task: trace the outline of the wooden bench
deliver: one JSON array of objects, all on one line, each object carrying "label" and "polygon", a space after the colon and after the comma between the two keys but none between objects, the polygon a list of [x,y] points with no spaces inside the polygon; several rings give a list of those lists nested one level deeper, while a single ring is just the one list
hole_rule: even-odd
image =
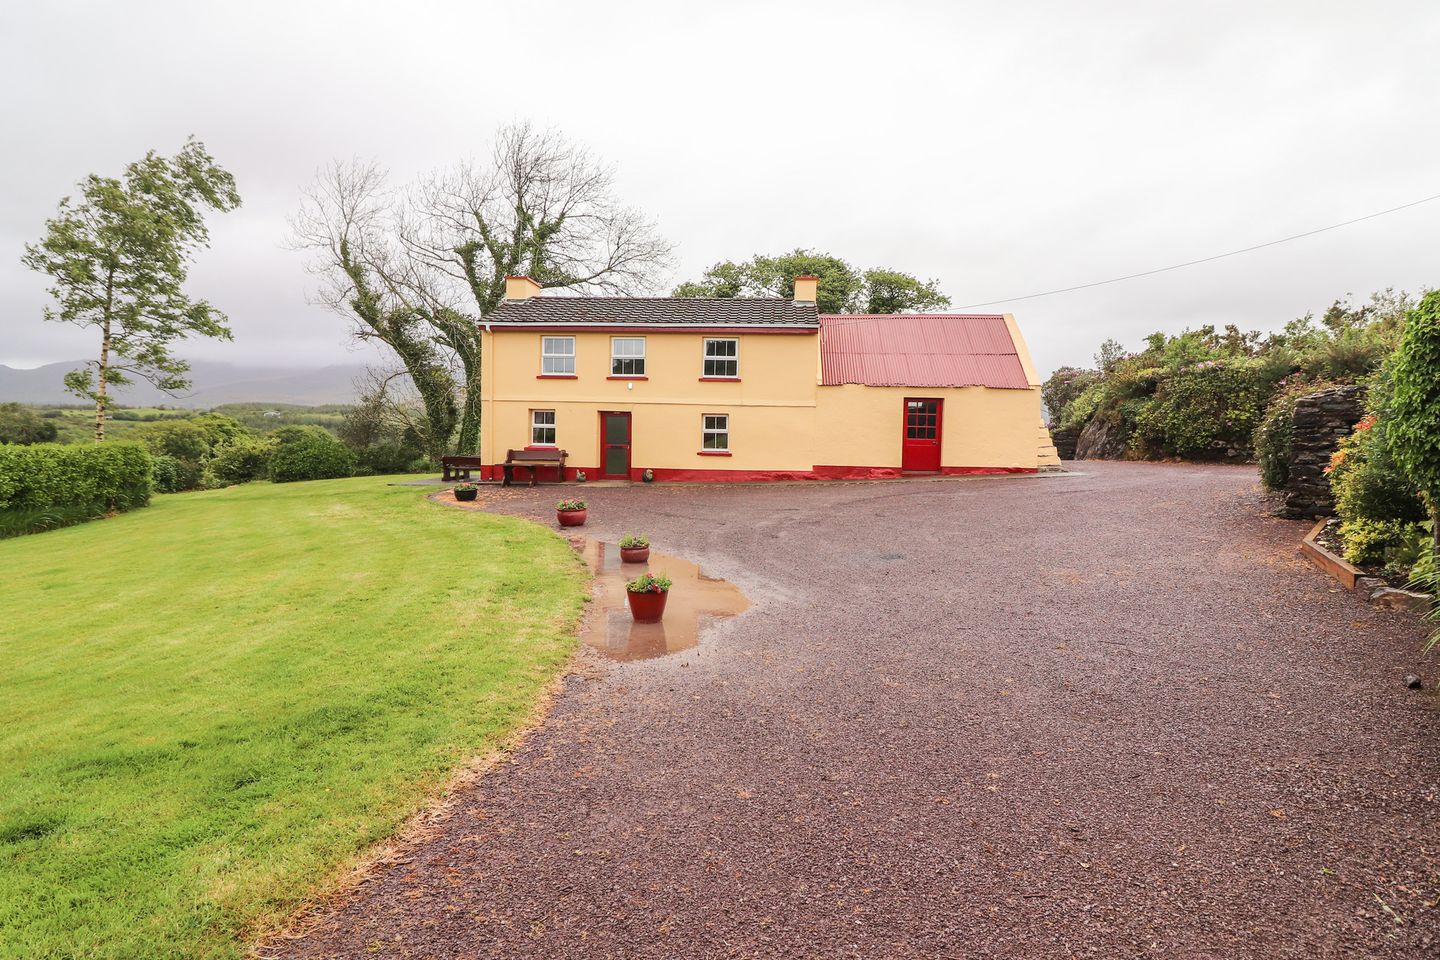
[{"label": "wooden bench", "polygon": [[443,481],[460,480],[470,480],[471,470],[481,470],[483,466],[483,459],[478,456],[443,456],[442,461]]},{"label": "wooden bench", "polygon": [[567,454],[565,450],[545,449],[512,449],[507,451],[506,459],[503,465],[502,487],[511,485],[515,468],[526,467],[530,470],[529,485],[533,487],[537,483],[538,468],[542,466],[555,466],[558,474],[563,480],[563,472]]}]

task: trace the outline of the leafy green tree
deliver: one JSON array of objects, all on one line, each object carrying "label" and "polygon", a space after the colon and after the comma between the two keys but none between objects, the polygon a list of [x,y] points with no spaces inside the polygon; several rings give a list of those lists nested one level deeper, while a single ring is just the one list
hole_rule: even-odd
[{"label": "leafy green tree", "polygon": [[939,291],[937,280],[921,281],[912,275],[889,269],[858,270],[842,259],[826,253],[798,249],[776,256],[756,255],[743,262],[726,261],[713,265],[698,280],[681,283],[672,292],[679,297],[774,297],[789,298],[793,296],[795,276],[818,276],[817,307],[821,313],[895,313],[948,308],[951,301]]},{"label": "leafy green tree", "polygon": [[[1394,362],[1387,438],[1397,464],[1423,494],[1433,519],[1440,520],[1440,291],[1432,291],[1408,314]],[[1440,521],[1434,525],[1435,540],[1440,544]]]},{"label": "leafy green tree", "polygon": [[183,289],[195,253],[209,244],[204,212],[233,210],[240,202],[233,177],[216,163],[200,142],[191,138],[173,158],[150,152],[141,160],[128,165],[121,179],[91,175],[79,182],[80,198],[62,198],[57,215],[47,222],[45,237],[37,244],[26,244],[22,263],[54,280],[49,291],[57,306],[46,308],[44,318],[96,329],[100,335],[99,357],[64,377],[67,390],[95,403],[95,440],[102,441],[111,388],[126,385],[135,375],[170,393],[188,388],[188,364],[171,353],[173,342],[191,335],[230,340],[225,315],[204,300],[191,299]]},{"label": "leafy green tree", "polygon": [[864,313],[885,314],[942,310],[949,307],[951,300],[938,290],[938,281],[933,279],[924,281],[903,272],[885,269],[871,269],[864,272]]},{"label": "leafy green tree", "polygon": [[58,430],[54,423],[41,417],[32,410],[16,402],[0,404],[0,443],[26,445],[55,441],[58,435]]}]

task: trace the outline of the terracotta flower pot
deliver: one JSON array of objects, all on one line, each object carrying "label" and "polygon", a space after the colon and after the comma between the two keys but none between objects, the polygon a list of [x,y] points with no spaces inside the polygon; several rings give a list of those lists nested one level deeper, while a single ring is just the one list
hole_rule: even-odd
[{"label": "terracotta flower pot", "polygon": [[627,591],[627,598],[634,621],[641,623],[651,623],[658,622],[662,619],[669,591],[660,592],[648,591],[640,593]]},{"label": "terracotta flower pot", "polygon": [[557,511],[557,519],[560,525],[564,527],[582,526],[585,522],[587,517],[587,510],[571,510]]},{"label": "terracotta flower pot", "polygon": [[620,547],[621,560],[625,563],[642,563],[648,561],[649,551],[649,547]]},{"label": "terracotta flower pot", "polygon": [[478,489],[470,489],[468,490],[454,490],[454,496],[457,501],[465,502],[468,501],[475,501],[478,493]]}]

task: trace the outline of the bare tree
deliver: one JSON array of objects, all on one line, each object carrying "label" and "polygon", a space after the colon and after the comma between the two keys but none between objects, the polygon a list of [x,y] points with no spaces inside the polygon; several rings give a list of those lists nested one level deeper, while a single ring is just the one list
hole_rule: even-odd
[{"label": "bare tree", "polygon": [[[519,124],[500,128],[487,163],[466,163],[426,176],[400,193],[389,193],[375,167],[335,164],[311,192],[295,226],[300,245],[319,252],[319,272],[329,280],[320,298],[356,317],[362,336],[375,336],[395,347],[431,412],[424,363],[445,363],[459,388],[457,448],[464,453],[477,450],[480,430],[481,344],[478,324],[502,302],[506,276],[523,273],[547,287],[597,294],[630,294],[654,288],[669,263],[670,245],[658,236],[652,223],[614,199],[612,170],[557,133]],[[397,343],[421,360],[419,376],[410,357]]]},{"label": "bare tree", "polygon": [[446,451],[457,420],[456,387],[449,360],[437,347],[428,314],[434,304],[417,285],[414,266],[395,239],[400,212],[383,170],[372,164],[334,162],[317,177],[292,224],[294,246],[315,252],[309,269],[321,280],[314,299],[355,322],[355,336],[362,341],[379,341],[392,349],[403,364],[421,398],[428,423],[425,434],[431,441],[426,454],[437,459]]}]

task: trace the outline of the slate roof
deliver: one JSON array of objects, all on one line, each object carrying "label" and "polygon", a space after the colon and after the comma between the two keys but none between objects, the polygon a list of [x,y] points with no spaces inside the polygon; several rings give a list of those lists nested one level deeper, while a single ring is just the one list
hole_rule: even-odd
[{"label": "slate roof", "polygon": [[615,297],[558,296],[542,295],[523,300],[504,300],[484,322],[495,324],[615,325],[636,326],[703,326],[714,327],[737,326],[777,328],[818,329],[819,317],[815,304],[776,298],[733,298]]},{"label": "slate roof", "polygon": [[820,319],[821,382],[825,385],[858,384],[873,386],[936,387],[981,386],[1006,389],[1028,389],[1030,385],[1004,315],[932,314],[898,314],[890,315],[823,315]]}]

